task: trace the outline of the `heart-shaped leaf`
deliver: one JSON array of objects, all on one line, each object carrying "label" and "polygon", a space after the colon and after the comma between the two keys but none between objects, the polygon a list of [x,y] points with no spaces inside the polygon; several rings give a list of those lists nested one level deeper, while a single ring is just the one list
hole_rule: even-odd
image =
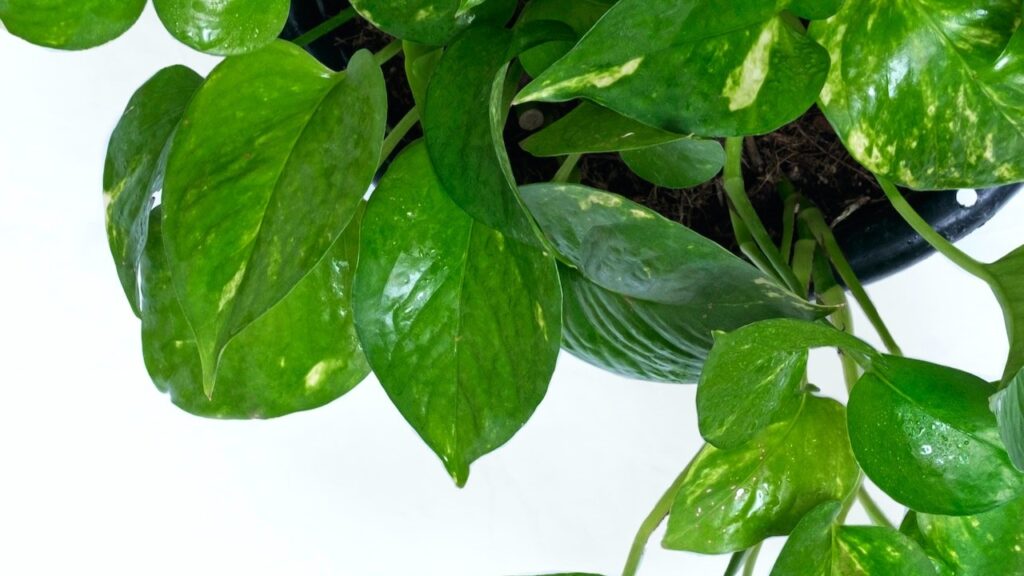
[{"label": "heart-shaped leaf", "polygon": [[853,156],[871,171],[913,189],[941,189],[984,186],[1024,180],[1024,90],[1024,37],[1019,33],[1010,41],[1020,21],[1021,4],[1014,0],[910,0],[902,3],[883,0],[847,0],[838,14],[826,21],[813,24],[809,32],[831,53],[832,66],[821,96],[822,109]]},{"label": "heart-shaped leaf", "polygon": [[142,14],[147,0],[0,0],[0,21],[10,33],[34,44],[55,48],[70,50],[86,49],[103,44],[120,36],[132,26]]},{"label": "heart-shaped leaf", "polygon": [[472,219],[450,201],[432,171],[425,147],[419,142],[402,153],[388,171],[371,198],[364,221],[354,298],[358,332],[371,366],[398,409],[442,461],[459,486],[466,482],[471,462],[508,441],[528,419],[545,394],[559,350],[561,305],[555,261],[548,255],[504,236]]},{"label": "heart-shaped leaf", "polygon": [[283,29],[288,17],[290,5],[290,0],[152,0],[160,19],[171,34],[181,42],[199,51],[219,55],[233,55],[251,52],[268,45],[276,39]]},{"label": "heart-shaped leaf", "polygon": [[771,536],[788,534],[806,513],[825,501],[846,499],[856,487],[860,475],[847,438],[844,408],[835,401],[807,395],[794,418],[773,424],[743,447],[725,451],[706,445],[691,464],[672,507],[663,544],[668,548],[706,553],[721,553],[743,550]]},{"label": "heart-shaped leaf", "polygon": [[224,350],[216,394],[211,399],[204,393],[202,368],[196,340],[178,301],[167,264],[160,229],[160,207],[153,212],[152,227],[142,264],[143,296],[142,342],[146,365],[157,388],[170,394],[171,400],[182,409],[200,416],[243,419],[275,417],[324,405],[349,391],[369,373],[369,368],[359,345],[354,326],[351,305],[351,286],[355,262],[358,254],[359,214],[355,217],[322,261],[282,300],[243,330]]},{"label": "heart-shaped leaf", "polygon": [[348,223],[371,182],[379,160],[385,124],[386,94],[382,73],[367,51],[356,53],[343,73],[333,74],[295,45],[280,41],[256,53],[229,58],[216,68],[191,102],[172,144],[163,193],[165,248],[182,309],[195,334],[203,364],[206,393],[212,395],[221,351],[235,335],[281,300],[321,259]]},{"label": "heart-shaped leaf", "polygon": [[531,77],[536,77],[571,49],[581,35],[587,32],[613,4],[614,0],[530,0],[523,9],[518,21],[520,25],[525,22],[543,20],[551,20],[563,22],[573,29],[577,35],[577,39],[548,43],[526,51],[519,57],[524,69]]},{"label": "heart-shaped leaf", "polygon": [[730,333],[718,335],[701,374],[696,400],[701,434],[710,443],[721,449],[736,447],[746,442],[766,426],[799,406],[802,385],[806,375],[807,353],[809,349],[825,346],[840,347],[863,362],[876,354],[872,348],[861,340],[827,325],[788,319],[775,319],[755,323]]},{"label": "heart-shaped leaf", "polygon": [[473,26],[447,48],[433,75],[428,89],[422,124],[427,148],[436,173],[445,190],[456,204],[480,222],[521,242],[539,244],[535,227],[519,196],[505,147],[503,134],[508,108],[503,89],[508,63],[518,51],[527,48],[546,36],[532,33],[545,28],[551,22],[532,22],[515,32],[493,26]]},{"label": "heart-shaped leaf", "polygon": [[695,382],[711,344],[713,330],[732,330],[759,320],[781,317],[816,319],[827,313],[779,287],[761,272],[700,235],[618,195],[576,185],[542,184],[522,187],[520,193],[551,243],[576,270],[564,265],[561,269],[564,298],[564,345],[571,352],[592,363],[626,376],[666,382]]},{"label": "heart-shaped leaf", "polygon": [[652,127],[622,115],[607,108],[588,102],[583,102],[563,117],[521,142],[521,147],[535,156],[542,157],[589,153],[614,152],[644,148],[676,141],[687,137]]},{"label": "heart-shaped leaf", "polygon": [[109,244],[123,289],[135,314],[141,318],[138,277],[139,264],[146,241],[152,197],[162,186],[170,140],[190,100],[202,82],[201,76],[184,66],[171,66],[160,71],[140,87],[131,98],[109,142],[104,171],[104,195],[106,206],[106,225]]},{"label": "heart-shaped leaf", "polygon": [[621,152],[621,158],[634,173],[651,183],[668,188],[688,188],[706,182],[714,177],[721,171],[725,161],[725,153],[719,141],[689,138],[651,147]]},{"label": "heart-shaped leaf", "polygon": [[1024,494],[1024,476],[1013,467],[1000,440],[995,418],[988,408],[988,397],[994,390],[990,384],[968,373],[926,362],[895,357],[886,357],[875,361],[854,387],[849,402],[850,436],[857,459],[867,475],[892,498],[919,512],[953,515],[978,514]]},{"label": "heart-shaped leaf", "polygon": [[915,513],[908,520],[910,531],[923,549],[953,576],[966,576],[989,574],[1024,574],[1024,532],[1021,528],[1021,519],[1024,515],[1024,498],[1017,498],[997,508],[975,516],[944,516]]},{"label": "heart-shaped leaf", "polygon": [[459,13],[464,0],[352,0],[351,4],[363,18],[385,32],[400,39],[435,46],[445,45],[462,30],[472,24],[488,23],[503,24],[511,16],[516,5],[516,0],[488,0]]},{"label": "heart-shaped leaf", "polygon": [[781,0],[758,0],[728,4],[710,0],[620,0],[567,55],[545,71],[517,96],[516,103],[532,101],[564,101],[577,98],[587,98],[642,122],[677,133],[707,136],[731,136],[767,133],[799,117],[813,104],[827,76],[829,61],[827,51],[806,36],[798,23],[780,13],[810,3]]},{"label": "heart-shaped leaf", "polygon": [[859,526],[836,526],[835,521],[841,509],[840,502],[833,501],[822,504],[807,514],[791,533],[771,572],[771,576],[843,576],[866,575],[891,576],[936,576],[935,568],[920,547],[906,536],[890,528]]}]

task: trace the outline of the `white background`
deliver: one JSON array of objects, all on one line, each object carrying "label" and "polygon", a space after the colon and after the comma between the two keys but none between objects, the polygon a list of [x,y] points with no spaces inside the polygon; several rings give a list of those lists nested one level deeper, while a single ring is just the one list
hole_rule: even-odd
[{"label": "white background", "polygon": [[[498,576],[574,570],[618,574],[637,526],[664,489],[701,445],[694,420],[694,387],[649,384],[614,377],[563,355],[546,399],[524,430],[503,448],[474,465],[467,489],[456,489],[437,460],[402,419],[372,377],[337,402],[316,411],[265,422],[220,422],[195,418],[177,410],[149,382],[141,357],[138,323],[122,296],[104,235],[101,180],[106,141],[132,91],[163,66],[182,62],[205,74],[216,62],[173,42],[150,12],[123,38],[91,52],[63,53],[32,46],[0,32],[0,574],[288,574]],[[933,257],[909,271],[872,286],[870,291],[906,353],[998,378],[1006,352],[1003,322],[986,286]],[[1018,198],[987,226],[960,245],[982,259],[994,259],[1023,241],[1024,196]],[[720,574],[728,558],[663,551],[654,542],[641,570],[642,575]],[[815,353],[811,379],[842,398],[837,361],[828,353]],[[758,571],[766,573],[779,546],[775,539]],[[887,501],[890,516],[898,521],[901,510]],[[861,332],[875,340],[859,314]]]}]

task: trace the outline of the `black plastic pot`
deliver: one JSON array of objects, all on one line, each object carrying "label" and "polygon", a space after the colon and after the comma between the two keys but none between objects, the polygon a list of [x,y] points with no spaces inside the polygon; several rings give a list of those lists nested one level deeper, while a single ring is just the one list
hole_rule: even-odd
[{"label": "black plastic pot", "polygon": [[[862,283],[868,283],[899,271],[931,254],[933,250],[918,234],[911,229],[888,203],[877,203],[861,208],[835,226],[834,231],[838,241]],[[957,199],[957,191],[916,192],[908,194],[908,201],[938,232],[951,241],[959,240],[988,221],[1003,205],[1019,191],[1022,185],[1016,184],[977,191],[977,200],[971,207],[960,204]],[[290,15],[281,38],[294,39],[350,6],[348,0],[293,0]],[[307,50],[320,61],[332,69],[341,70],[347,65],[348,55],[338,47],[341,40],[355,32],[351,22],[307,46]]]}]

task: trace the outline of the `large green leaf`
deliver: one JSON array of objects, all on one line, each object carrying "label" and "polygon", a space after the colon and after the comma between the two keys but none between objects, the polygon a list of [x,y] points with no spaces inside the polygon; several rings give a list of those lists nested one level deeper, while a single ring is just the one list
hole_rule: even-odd
[{"label": "large green leaf", "polygon": [[649,126],[601,106],[588,102],[583,102],[563,117],[521,142],[520,147],[534,155],[542,157],[589,153],[614,152],[644,148],[677,141],[687,137]]},{"label": "large green leaf", "polygon": [[721,171],[725,161],[725,153],[719,141],[688,138],[651,147],[621,152],[621,158],[634,173],[651,183],[668,188],[688,188],[706,182],[714,177]]},{"label": "large green leaf", "polygon": [[530,76],[535,77],[568,52],[582,35],[587,32],[612,5],[615,0],[530,0],[523,9],[519,18],[519,23],[540,20],[553,20],[563,22],[572,28],[578,36],[574,39],[548,43],[528,50],[519,56],[524,69]]},{"label": "large green leaf", "polygon": [[503,24],[511,16],[516,4],[516,0],[488,0],[459,14],[461,0],[352,0],[351,4],[361,16],[378,28],[391,35],[401,39],[436,46],[447,44],[450,40],[471,23],[488,23]]},{"label": "large green leaf", "polygon": [[663,544],[668,548],[707,553],[719,553],[743,550],[771,536],[788,534],[806,513],[823,502],[830,500],[845,500],[857,486],[859,471],[850,448],[843,407],[833,400],[806,395],[795,418],[771,425],[745,446],[725,451],[706,445],[690,465],[671,510]]},{"label": "large green leaf", "polygon": [[131,98],[109,142],[103,180],[108,240],[122,286],[135,314],[141,317],[138,277],[140,260],[145,245],[153,194],[161,188],[170,140],[191,98],[202,82],[201,76],[184,66],[171,66],[160,71],[140,87]]},{"label": "large green leaf", "polygon": [[386,93],[382,73],[367,51],[357,52],[344,73],[333,74],[295,45],[280,41],[256,53],[230,58],[215,69],[191,102],[174,139],[168,163],[163,195],[165,247],[181,306],[195,334],[203,364],[206,393],[212,395],[221,351],[235,335],[279,301],[317,264],[348,223],[371,182],[379,160],[385,125]]},{"label": "large green leaf", "polygon": [[216,395],[211,399],[204,393],[202,368],[196,340],[178,302],[166,260],[160,229],[160,207],[153,212],[152,229],[142,264],[143,302],[142,342],[146,365],[157,388],[170,394],[171,400],[182,409],[197,415],[220,418],[269,418],[318,407],[335,399],[350,390],[370,372],[356,336],[351,307],[351,286],[355,261],[358,254],[359,218],[358,214],[321,262],[281,301],[242,331],[224,350]]},{"label": "large green leaf", "polygon": [[835,501],[822,504],[807,514],[794,529],[771,571],[771,576],[934,576],[936,572],[929,559],[917,544],[901,533],[889,528],[858,526],[837,526],[835,522],[841,509],[841,503]]},{"label": "large green leaf", "polygon": [[975,516],[945,516],[922,514],[915,514],[908,520],[913,536],[929,555],[955,576],[966,576],[996,574],[1024,574],[1024,531],[1020,522],[1024,515],[1024,498],[1018,498],[997,508]]},{"label": "large green leaf", "polygon": [[87,49],[103,44],[118,37],[126,31],[138,20],[145,6],[146,0],[0,0],[0,20],[9,32],[34,44],[50,47],[71,50]]},{"label": "large green leaf", "polygon": [[446,191],[456,204],[480,222],[521,242],[537,243],[537,232],[519,196],[504,143],[503,132],[508,110],[503,91],[508,63],[517,52],[541,40],[531,31],[542,31],[549,22],[532,22],[515,32],[493,26],[476,26],[468,30],[447,48],[433,75],[428,89],[422,124],[427,148],[436,173]]},{"label": "large green leaf", "polygon": [[827,313],[786,291],[756,269],[702,236],[618,195],[577,185],[542,184],[522,187],[520,193],[551,243],[576,270],[563,265],[561,273],[565,303],[564,343],[569,351],[590,362],[626,376],[669,382],[695,382],[711,344],[713,330],[729,331],[759,320],[781,317],[815,319]]},{"label": "large green leaf", "polygon": [[588,98],[632,118],[673,132],[709,136],[729,136],[768,133],[798,117],[812,105],[826,79],[830,59],[826,51],[803,33],[798,22],[781,14],[784,9],[799,9],[804,4],[783,0],[760,0],[726,3],[710,0],[620,0],[570,52],[526,87],[515,100],[519,103],[530,101],[564,101],[576,98]]},{"label": "large green leaf", "polygon": [[152,0],[157,14],[170,33],[181,42],[199,51],[219,55],[231,55],[251,52],[268,45],[276,39],[283,29],[288,17],[290,0]]},{"label": "large green leaf", "polygon": [[701,374],[696,400],[701,434],[710,443],[720,448],[727,449],[743,444],[769,424],[794,409],[799,403],[806,371],[808,349],[825,346],[840,347],[863,362],[875,354],[874,350],[861,340],[827,325],[788,319],[775,319],[755,323],[730,333],[718,335]]},{"label": "large green leaf", "polygon": [[1014,0],[847,0],[839,13],[827,21],[813,24],[809,33],[829,50],[833,62],[821,99],[823,110],[854,157],[870,170],[913,189],[938,189],[985,186],[1024,179],[1024,80],[1024,37],[1010,38],[1020,23],[1021,2]]},{"label": "large green leaf", "polygon": [[388,171],[371,198],[364,222],[354,301],[359,335],[375,373],[399,410],[442,461],[459,486],[466,482],[471,462],[508,441],[528,419],[545,394],[559,350],[561,315],[559,285],[553,258],[503,235],[473,220],[450,201],[432,171],[425,147],[418,142],[401,154]]},{"label": "large green leaf", "polygon": [[926,362],[895,357],[878,358],[853,388],[849,404],[850,437],[859,463],[870,478],[894,499],[919,512],[954,515],[976,514],[991,509],[1024,493],[1024,476],[1013,467],[1000,440],[995,418],[988,408],[988,397],[995,390],[990,384],[968,373]]}]

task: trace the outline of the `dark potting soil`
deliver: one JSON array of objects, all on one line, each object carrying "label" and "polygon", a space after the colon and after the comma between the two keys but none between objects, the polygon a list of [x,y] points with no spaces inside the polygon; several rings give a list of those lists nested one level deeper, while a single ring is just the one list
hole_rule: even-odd
[{"label": "dark potting soil", "polygon": [[[886,200],[884,195],[871,175],[850,156],[819,109],[814,107],[798,120],[771,134],[747,139],[744,158],[744,177],[751,200],[770,233],[777,239],[781,234],[782,204],[776,185],[785,175],[796,188],[819,207],[832,226],[861,207]],[[690,189],[674,189],[659,187],[638,177],[614,153],[585,155],[578,167],[581,183],[625,196],[693,229],[733,251],[737,250],[730,222],[728,208],[720,178]],[[550,158],[536,158],[522,150],[518,143],[540,128],[552,122],[572,108],[572,104],[545,104],[523,116],[524,110],[512,110],[505,132],[506,146],[517,181],[521,184],[549,181],[558,169],[558,160]],[[362,18],[355,18],[321,41],[333,44],[340,54],[350,54],[361,48],[378,52],[394,39],[369,25]],[[400,54],[385,64],[383,69],[389,93],[388,126],[393,127],[415,104],[405,77],[403,58]],[[417,126],[404,139],[405,144],[423,135]],[[335,66],[343,68],[344,60]]]}]

